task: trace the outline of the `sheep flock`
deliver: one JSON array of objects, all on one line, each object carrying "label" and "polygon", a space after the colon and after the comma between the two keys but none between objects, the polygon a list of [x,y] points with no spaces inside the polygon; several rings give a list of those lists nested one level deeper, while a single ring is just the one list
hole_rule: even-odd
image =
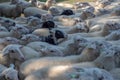
[{"label": "sheep flock", "polygon": [[54,0],[46,0],[46,3],[39,0],[28,0],[30,1],[22,0],[11,0],[8,2],[4,2],[0,3],[0,80],[120,80],[120,0],[96,0],[93,2],[75,2],[71,4],[65,3],[59,3]]}]

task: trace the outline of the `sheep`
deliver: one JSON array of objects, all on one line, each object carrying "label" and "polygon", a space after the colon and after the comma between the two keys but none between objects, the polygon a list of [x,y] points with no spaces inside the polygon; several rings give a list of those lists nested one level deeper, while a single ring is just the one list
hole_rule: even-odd
[{"label": "sheep", "polygon": [[41,15],[41,19],[43,22],[48,21],[53,21],[53,17],[52,14],[46,13],[48,14],[43,14]]},{"label": "sheep", "polygon": [[114,9],[113,10],[111,14],[113,16],[120,16],[120,8],[119,7]]},{"label": "sheep", "polygon": [[62,11],[61,15],[65,15],[69,16],[70,15],[74,15],[74,12],[70,9],[65,9],[67,10],[63,10],[63,13]]},{"label": "sheep", "polygon": [[[79,55],[75,55],[63,57],[46,57],[38,59],[33,59],[26,61],[22,64],[21,63],[20,69],[21,73],[26,76],[32,72],[33,72],[33,70],[35,71],[39,69],[41,69],[47,66],[51,66],[62,65],[70,65],[81,62],[82,59],[83,61],[85,57],[86,60],[86,54],[83,55],[85,56],[81,55],[83,56]],[[103,50],[102,50],[99,56],[100,57],[97,57],[94,61],[90,62],[83,62],[78,65],[82,65],[81,66],[87,65],[89,64],[97,67],[107,69],[105,70],[110,70],[115,68],[115,64],[114,59],[115,51],[111,49],[107,50],[107,49]],[[30,65],[39,65],[35,67],[35,68]],[[47,62],[43,64],[42,64],[43,62]]]},{"label": "sheep", "polygon": [[101,7],[99,8],[103,8],[112,3],[110,2],[112,1],[106,0],[100,0],[96,1],[96,6]]},{"label": "sheep", "polygon": [[0,50],[3,51],[1,50],[7,46],[7,45],[12,44],[18,44],[19,42],[19,40],[15,38],[11,37],[4,37],[6,38],[2,38],[0,41]]},{"label": "sheep", "polygon": [[44,3],[40,3],[42,2],[37,1],[37,6],[35,6],[41,9],[47,10],[55,3],[57,2],[54,0],[48,0]]},{"label": "sheep", "polygon": [[18,77],[18,71],[14,69],[14,65],[12,64],[11,63],[9,68],[8,68],[0,64],[0,70],[1,68],[0,73],[0,79],[3,80],[19,80]]},{"label": "sheep", "polygon": [[10,32],[0,32],[0,38],[6,37],[10,37],[21,38],[22,34],[28,34],[29,32],[29,30],[25,27],[21,25],[16,25],[15,27],[13,26],[9,28],[11,28]]},{"label": "sheep", "polygon": [[[15,68],[18,69],[19,69],[20,64],[24,61],[30,59],[34,58],[38,58],[42,56],[42,55],[39,51],[39,53],[32,49],[28,47],[17,44],[11,44],[7,46],[3,49],[3,54],[4,52],[3,56],[7,56],[6,57],[9,55],[10,57],[10,61],[7,61],[7,63],[3,62],[3,59],[4,61],[7,59],[4,60],[4,58],[5,57],[1,57],[1,63],[3,64],[4,63],[6,65],[12,62],[13,63],[15,64]],[[10,56],[13,55],[15,56]],[[2,54],[0,55],[2,56]],[[28,52],[29,51],[31,52]]]},{"label": "sheep", "polygon": [[[62,15],[60,16],[58,16],[54,17],[54,21],[58,24],[64,26],[73,26],[75,25],[80,21],[75,18],[70,16]],[[81,19],[80,18],[80,20],[81,20]]]},{"label": "sheep", "polygon": [[39,36],[32,34],[25,34],[27,35],[23,35],[21,39],[21,44],[27,44],[31,42],[40,41],[42,41],[42,37],[40,38]]},{"label": "sheep", "polygon": [[39,49],[43,56],[64,56],[64,53],[59,49],[52,46],[49,46],[41,49]]},{"label": "sheep", "polygon": [[41,29],[36,29],[31,33],[38,36],[42,36],[45,37],[49,35],[50,33],[50,32],[48,28],[39,28]]},{"label": "sheep", "polygon": [[120,78],[120,68],[114,68],[116,69],[111,69],[113,70],[109,71],[115,80],[119,80]]},{"label": "sheep", "polygon": [[1,26],[0,27],[0,32],[8,32],[8,31],[5,27]]},{"label": "sheep", "polygon": [[[37,80],[41,79],[50,80],[63,80],[61,79],[66,80],[80,80],[78,79],[82,80],[80,79],[85,80],[92,80],[96,79],[95,80],[99,79],[112,80],[113,80],[113,78],[109,72],[103,69],[95,68],[81,68],[77,66],[73,67],[74,65],[74,64],[71,66],[56,66],[44,68],[34,72],[26,77],[25,80],[34,80],[32,79]],[[79,68],[76,68],[77,67]]]},{"label": "sheep", "polygon": [[24,13],[25,17],[34,16],[32,15],[40,14],[44,14],[49,13],[47,11],[39,9],[40,8],[33,7],[29,7],[25,9],[24,8]]},{"label": "sheep", "polygon": [[81,54],[82,51],[86,46],[88,42],[89,41],[84,38],[80,36],[76,36],[63,42],[58,45],[61,47],[63,47],[63,49],[60,48],[60,50],[62,50],[65,55],[66,56],[76,54]]},{"label": "sheep", "polygon": [[30,31],[31,32],[32,32],[36,29],[41,28],[42,22],[39,18],[31,16],[27,18],[27,26],[26,26]]},{"label": "sheep", "polygon": [[95,37],[99,36],[104,37],[108,35],[112,32],[116,30],[120,29],[120,24],[114,21],[108,21],[103,25],[102,30],[98,31],[99,32],[86,33],[78,34],[80,35],[86,37],[84,36],[89,37]]},{"label": "sheep", "polygon": [[81,32],[85,33],[83,32],[89,32],[89,28],[87,26],[83,21],[83,23],[81,22],[82,23],[77,23],[76,25],[69,29],[65,30],[66,32],[66,33],[70,34],[77,33],[83,33]]},{"label": "sheep", "polygon": [[1,16],[10,17],[11,17],[15,18],[20,16],[22,12],[22,8],[21,3],[19,3],[15,5],[6,4],[8,5],[2,4],[0,4],[0,11],[1,13],[0,12]]},{"label": "sheep", "polygon": [[50,30],[53,28],[55,28],[55,23],[52,21],[47,21],[43,22],[43,23],[41,27],[42,28],[48,28]]},{"label": "sheep", "polygon": [[[38,29],[33,32],[33,34],[39,35],[37,35],[43,38],[42,41],[46,42],[51,44],[57,44],[60,43],[62,41],[67,38],[67,34],[63,31],[58,29],[54,29],[49,31],[48,29]],[[50,29],[53,25],[50,26]],[[61,38],[62,40],[60,40]],[[45,26],[46,27],[46,25]],[[46,33],[44,34],[44,33]],[[49,27],[48,27],[49,28]],[[60,41],[59,40],[60,40]]]},{"label": "sheep", "polygon": [[90,4],[86,2],[78,2],[74,4],[73,8],[76,10],[79,8],[84,8],[82,7],[90,6]]},{"label": "sheep", "polygon": [[0,21],[1,25],[2,26],[3,26],[9,30],[9,27],[14,26],[16,25],[15,21],[11,19],[2,17],[1,16],[2,20]]},{"label": "sheep", "polygon": [[[5,47],[0,54],[0,64],[2,64],[8,66],[9,64],[14,62],[14,60],[24,61],[22,60],[24,60],[24,56],[23,53],[22,55],[20,51],[16,53],[13,52],[15,51],[14,47],[11,47],[11,49],[7,48],[6,50],[6,47]],[[20,47],[22,46],[20,46],[15,49],[18,49]],[[8,46],[9,46],[9,45],[8,44]],[[8,53],[9,53],[9,54],[8,55]],[[14,55],[14,56],[13,57],[13,55]]]},{"label": "sheep", "polygon": [[31,16],[26,19],[28,19],[27,24],[28,22],[28,26],[37,26],[41,24],[41,20],[39,18],[32,16]]},{"label": "sheep", "polygon": [[57,6],[52,6],[48,9],[48,13],[51,14],[53,15],[51,16],[59,16],[61,12],[55,7]]},{"label": "sheep", "polygon": [[120,30],[115,30],[117,31],[114,31],[104,38],[107,40],[119,40],[120,38]]},{"label": "sheep", "polygon": [[94,18],[95,16],[95,14],[92,14],[94,13],[89,10],[83,10],[85,11],[81,12],[80,18],[83,20],[90,19],[90,18]]},{"label": "sheep", "polygon": [[[72,79],[74,74],[80,71],[76,71],[78,70],[70,66],[55,66],[53,67],[48,67],[41,70],[36,71],[30,75],[29,75],[24,79],[27,80],[33,80],[31,79],[37,80],[41,79],[50,80],[62,80],[60,79],[67,80],[71,80]],[[40,76],[36,75],[39,74],[40,74]],[[81,69],[83,68],[79,68],[77,69]]]},{"label": "sheep", "polygon": [[18,0],[10,0],[11,3],[9,4],[16,4],[20,1]]}]

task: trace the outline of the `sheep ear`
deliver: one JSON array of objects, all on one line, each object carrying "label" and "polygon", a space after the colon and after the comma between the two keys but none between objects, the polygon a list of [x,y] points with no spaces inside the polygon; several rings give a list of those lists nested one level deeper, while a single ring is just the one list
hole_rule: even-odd
[{"label": "sheep ear", "polygon": [[5,50],[1,53],[3,53],[3,56],[5,56],[9,54],[9,50]]}]

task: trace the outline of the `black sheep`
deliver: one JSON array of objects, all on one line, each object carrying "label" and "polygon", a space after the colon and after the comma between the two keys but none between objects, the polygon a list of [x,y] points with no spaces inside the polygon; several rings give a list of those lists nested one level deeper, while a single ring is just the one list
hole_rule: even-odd
[{"label": "black sheep", "polygon": [[[59,44],[57,42],[58,39],[60,39],[60,38],[65,38],[65,36],[64,33],[61,31],[60,30],[55,30],[55,39],[54,38],[53,36],[54,34],[51,34],[48,37],[45,37],[45,42],[51,43],[49,43],[55,45]],[[56,40],[56,41],[55,40]]]},{"label": "black sheep", "polygon": [[64,10],[61,14],[61,15],[65,15],[70,16],[68,15],[73,15],[74,13],[72,10],[68,9],[66,10]]},{"label": "black sheep", "polygon": [[50,30],[53,28],[55,28],[55,23],[52,21],[47,21],[43,22],[41,29],[42,28],[48,28]]}]

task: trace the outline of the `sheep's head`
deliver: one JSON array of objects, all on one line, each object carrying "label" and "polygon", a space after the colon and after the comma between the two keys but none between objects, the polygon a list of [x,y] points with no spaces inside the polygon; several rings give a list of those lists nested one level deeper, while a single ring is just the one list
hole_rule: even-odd
[{"label": "sheep's head", "polygon": [[20,1],[18,0],[10,0],[11,3],[9,4],[16,4]]},{"label": "sheep's head", "polygon": [[120,8],[116,8],[115,11],[114,9],[111,15],[114,16],[120,16]]},{"label": "sheep's head", "polygon": [[15,26],[17,24],[13,21],[8,19],[6,19],[2,21],[1,24],[3,26],[7,28],[9,28],[11,26]]},{"label": "sheep's head", "polygon": [[52,6],[48,9],[48,13],[49,13],[54,16],[56,16],[60,15],[60,12],[56,7]]},{"label": "sheep's head", "polygon": [[113,31],[120,29],[120,24],[116,22],[112,21],[109,21],[105,23],[103,28],[103,32],[102,35],[105,36],[112,32]]},{"label": "sheep's head", "polygon": [[14,18],[21,16],[21,12],[22,13],[24,9],[23,6],[23,2],[19,2],[16,4],[15,13],[17,14],[14,14]]},{"label": "sheep's head", "polygon": [[67,38],[67,35],[64,31],[60,30],[55,30],[55,37],[58,39],[63,38]]},{"label": "sheep's head", "polygon": [[89,6],[91,5],[87,2],[78,2],[74,4],[74,9],[82,8],[88,6]]},{"label": "sheep's head", "polygon": [[42,54],[45,56],[63,56],[64,55],[62,51],[59,49],[55,47],[47,47],[42,49],[41,50]]},{"label": "sheep's head", "polygon": [[0,77],[4,77],[5,79],[6,80],[19,80],[18,77],[18,71],[13,68],[13,66],[10,66],[10,67],[4,70],[0,75]]},{"label": "sheep's head", "polygon": [[56,0],[47,0],[46,3],[47,8],[48,7],[52,6],[52,4],[56,4]]},{"label": "sheep's head", "polygon": [[15,38],[11,37],[5,37],[4,39],[3,37],[4,43],[4,45],[14,44],[18,44],[19,42],[19,40]]},{"label": "sheep's head", "polygon": [[50,29],[55,28],[55,23],[52,21],[45,21],[44,23],[43,21],[42,28],[46,28]]},{"label": "sheep's head", "polygon": [[73,15],[75,13],[70,9],[65,9],[67,10],[63,10],[63,13],[62,11],[61,15],[65,15],[70,16],[68,15]]},{"label": "sheep's head", "polygon": [[45,21],[53,21],[53,17],[52,14],[42,14],[41,16],[41,20],[44,22]]},{"label": "sheep's head", "polygon": [[107,48],[109,48],[109,46],[113,46],[111,44],[103,40],[101,41],[102,40],[95,41],[97,40],[90,42],[89,42],[86,48],[92,49],[100,51],[103,50]]},{"label": "sheep's head", "polygon": [[26,34],[28,35],[23,35],[21,39],[22,41],[29,42],[36,41],[40,40],[39,36],[32,34]]},{"label": "sheep's head", "polygon": [[39,18],[35,17],[29,17],[28,20],[28,26],[36,26],[41,24],[41,20]]},{"label": "sheep's head", "polygon": [[73,40],[75,41],[73,42],[77,45],[76,46],[78,45],[79,46],[84,44],[88,41],[86,39],[80,36],[75,36]]},{"label": "sheep's head", "polygon": [[113,80],[113,77],[110,76],[112,75],[108,72],[102,69],[96,68],[87,68],[89,69],[85,68],[82,68],[77,71],[79,72],[75,72],[73,78],[73,79],[78,80]]},{"label": "sheep's head", "polygon": [[7,56],[8,55],[11,59],[15,60],[13,59],[21,61],[25,60],[25,58],[23,54],[20,49],[24,46],[21,45],[12,44],[7,46],[3,49],[2,53],[3,51],[3,56]]},{"label": "sheep's head", "polygon": [[8,30],[4,27],[0,26],[0,32],[8,32]]},{"label": "sheep's head", "polygon": [[87,18],[87,19],[92,18],[96,17],[95,16],[95,14],[91,11],[89,10],[90,9],[86,10],[82,13],[86,13],[85,14]]},{"label": "sheep's head", "polygon": [[117,31],[114,31],[104,38],[107,40],[119,40],[120,38],[120,30],[115,30]]},{"label": "sheep's head", "polygon": [[89,32],[89,29],[85,23],[78,23],[76,26],[77,31],[75,32]]},{"label": "sheep's head", "polygon": [[100,7],[98,8],[103,8],[110,4],[111,2],[108,0],[100,0],[96,2],[96,6]]},{"label": "sheep's head", "polygon": [[29,29],[28,29],[25,27],[20,25],[16,25],[16,26],[12,28],[10,32],[11,32],[14,37],[19,38],[24,34],[28,34],[29,33]]},{"label": "sheep's head", "polygon": [[106,48],[100,51],[100,53],[99,57],[96,57],[98,58],[94,61],[96,65],[97,66],[104,69],[109,70],[113,69],[114,67],[115,69],[116,64],[115,66],[115,61],[114,60],[116,51],[115,50],[113,47],[110,47]]}]

